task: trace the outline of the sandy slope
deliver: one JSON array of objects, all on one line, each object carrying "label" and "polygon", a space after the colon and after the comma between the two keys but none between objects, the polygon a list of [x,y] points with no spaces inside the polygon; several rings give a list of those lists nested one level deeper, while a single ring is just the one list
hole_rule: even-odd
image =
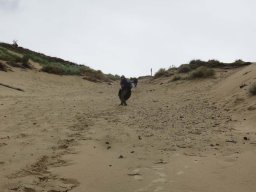
[{"label": "sandy slope", "polygon": [[[159,192],[163,191],[188,192],[198,192],[237,191],[253,192],[256,187],[256,167],[255,163],[256,137],[256,98],[248,95],[247,90],[250,84],[256,81],[256,66],[252,65],[242,69],[228,70],[220,70],[216,79],[171,82],[167,79],[161,79],[155,80],[145,79],[139,82],[138,88],[134,89],[127,107],[118,106],[119,102],[117,97],[118,83],[111,85],[90,83],[78,77],[57,76],[31,71],[0,72],[0,83],[22,88],[26,92],[21,92],[0,86],[0,154],[0,191],[44,191],[55,192],[59,191],[90,192],[115,192],[119,191],[130,192]],[[248,85],[240,88],[242,84]]]}]

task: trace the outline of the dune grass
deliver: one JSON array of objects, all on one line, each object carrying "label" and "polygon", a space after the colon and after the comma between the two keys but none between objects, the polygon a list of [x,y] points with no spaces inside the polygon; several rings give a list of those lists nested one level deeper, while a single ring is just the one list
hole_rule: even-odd
[{"label": "dune grass", "polygon": [[178,73],[187,73],[191,71],[192,70],[189,64],[183,64],[177,69]]},{"label": "dune grass", "polygon": [[[15,47],[9,44],[5,43],[0,43],[0,60],[8,61],[8,64],[14,67],[21,67],[28,68],[30,67],[29,63],[29,59],[37,63],[42,66],[41,71],[58,75],[79,75],[84,76],[86,80],[87,79],[93,81],[107,81],[119,79],[119,76],[112,75],[110,74],[106,75],[100,71],[94,70],[85,65],[81,65],[55,57],[48,56],[31,50],[20,47]],[[17,55],[12,53],[10,52],[17,53]],[[20,55],[22,56],[17,56]]]},{"label": "dune grass", "polygon": [[155,73],[154,78],[165,77],[169,76],[169,74],[167,70],[163,68],[161,68]]},{"label": "dune grass", "polygon": [[9,52],[8,50],[2,47],[0,47],[0,60],[8,61],[17,62],[21,61],[21,57],[18,56]]},{"label": "dune grass", "polygon": [[188,77],[188,79],[206,78],[211,77],[215,75],[215,71],[213,69],[202,66],[201,67],[194,69],[196,70],[191,71]]},{"label": "dune grass", "polygon": [[48,64],[43,64],[43,66],[41,70],[45,72],[50,73],[61,75],[80,75],[81,73],[81,69],[77,67],[72,66],[68,66],[60,63],[46,63]]}]

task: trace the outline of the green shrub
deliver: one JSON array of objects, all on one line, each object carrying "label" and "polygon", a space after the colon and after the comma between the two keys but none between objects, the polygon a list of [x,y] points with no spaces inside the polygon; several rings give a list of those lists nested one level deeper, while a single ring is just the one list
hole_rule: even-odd
[{"label": "green shrub", "polygon": [[107,74],[106,77],[113,81],[115,81],[120,80],[120,76],[118,75]]},{"label": "green shrub", "polygon": [[0,59],[6,61],[10,61],[15,62],[20,61],[21,58],[16,55],[13,54],[9,52],[5,48],[1,47],[0,48]]},{"label": "green shrub", "polygon": [[[0,60],[8,61],[7,62],[7,64],[14,67],[30,67],[29,62],[29,61],[33,61],[38,63],[38,64],[42,66],[42,67],[41,71],[61,75],[81,75],[86,76],[86,78],[101,82],[102,81],[109,82],[110,80],[119,79],[120,77],[116,75],[115,76],[110,74],[106,75],[100,71],[97,71],[83,65],[79,65],[75,63],[61,59],[56,57],[51,57],[19,46],[15,46],[5,43],[1,43],[0,41]],[[23,57],[18,56],[23,54]]]},{"label": "green shrub", "polygon": [[232,63],[234,66],[242,66],[249,65],[252,63],[250,62],[246,62],[240,59],[239,59]]},{"label": "green shrub", "polygon": [[23,67],[27,68],[31,68],[31,65],[29,63],[29,56],[25,55],[21,58],[21,62],[23,66]]},{"label": "green shrub", "polygon": [[187,73],[191,71],[191,66],[190,68],[189,64],[182,64],[178,69],[178,73]]},{"label": "green shrub", "polygon": [[170,66],[168,69],[168,71],[176,71],[177,69],[178,68],[174,66]]},{"label": "green shrub", "polygon": [[254,83],[254,85],[253,83],[249,89],[249,93],[252,95],[256,95],[256,83]]},{"label": "green shrub", "polygon": [[202,61],[198,59],[199,60],[191,60],[189,63],[189,65],[191,69],[195,69],[199,67],[207,65],[206,64],[206,62],[204,61]]},{"label": "green shrub", "polygon": [[189,79],[201,78],[205,78],[210,77],[215,75],[215,71],[212,69],[207,68],[207,67],[202,66],[192,71],[189,75]]},{"label": "green shrub", "polygon": [[161,68],[155,73],[154,78],[160,78],[158,77],[168,76],[169,72],[168,74],[168,71],[165,70],[167,69]]},{"label": "green shrub", "polygon": [[221,66],[222,64],[220,61],[212,59],[213,60],[208,60],[206,64],[208,67],[212,67],[213,68]]},{"label": "green shrub", "polygon": [[42,69],[41,70],[45,72],[50,73],[61,75],[80,75],[81,73],[81,71],[79,67],[74,66],[70,65],[66,65],[59,63],[50,63],[46,65],[43,65]]}]

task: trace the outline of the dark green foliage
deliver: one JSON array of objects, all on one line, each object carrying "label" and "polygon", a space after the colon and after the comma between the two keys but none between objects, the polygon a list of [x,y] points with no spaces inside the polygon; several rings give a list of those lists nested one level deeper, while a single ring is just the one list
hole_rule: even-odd
[{"label": "dark green foliage", "polygon": [[0,59],[6,61],[10,61],[15,62],[20,61],[21,58],[16,55],[11,53],[6,49],[2,47],[0,47]]},{"label": "dark green foliage", "polygon": [[249,89],[249,93],[252,95],[256,95],[256,83],[255,83],[251,85]]},{"label": "dark green foliage", "polygon": [[118,75],[106,74],[106,75],[110,80],[115,81],[120,80],[120,76]]},{"label": "dark green foliage", "polygon": [[189,64],[189,65],[191,69],[195,69],[202,66],[208,67],[211,68],[222,67],[226,64],[220,62],[217,60],[212,59],[212,60],[205,61],[197,60],[191,60]]},{"label": "dark green foliage", "polygon": [[183,64],[178,68],[178,72],[181,73],[187,73],[191,71],[191,68],[189,64]]},{"label": "dark green foliage", "polygon": [[206,66],[214,68],[216,67],[220,67],[224,64],[222,63],[217,60],[211,59],[213,60],[208,60],[208,62],[206,62]]},{"label": "dark green foliage", "polygon": [[240,59],[237,60],[232,64],[236,66],[249,65],[252,63],[250,62],[246,62]]},{"label": "dark green foliage", "polygon": [[80,75],[81,73],[81,72],[80,68],[79,68],[75,66],[71,66],[70,64],[70,66],[59,63],[47,63],[49,64],[44,64],[41,70],[45,72],[50,73],[61,75]]},{"label": "dark green foliage", "polygon": [[202,66],[200,67],[199,67],[191,72],[189,75],[189,79],[204,78],[210,77],[215,75],[215,71],[212,69]]},{"label": "dark green foliage", "polygon": [[21,62],[23,66],[23,67],[27,68],[31,68],[31,65],[29,63],[29,56],[25,55],[21,58]]},{"label": "dark green foliage", "polygon": [[207,63],[206,62],[199,60],[191,60],[189,63],[189,65],[191,69],[195,69],[201,66],[203,66]]},{"label": "dark green foliage", "polygon": [[[31,67],[28,61],[32,61],[36,62],[42,66],[42,67],[41,71],[61,75],[78,75],[85,76],[85,79],[89,79],[93,81],[99,81],[99,82],[103,81],[108,82],[112,79],[119,79],[119,76],[110,75],[106,75],[100,71],[97,71],[83,65],[79,65],[69,61],[64,60],[59,58],[47,56],[43,54],[32,51],[28,49],[23,48],[19,46],[16,47],[12,45],[4,43],[0,43],[0,60],[8,61],[8,65],[10,65],[14,67],[23,67],[29,68]],[[24,56],[20,57],[10,52],[14,52]]]},{"label": "dark green foliage", "polygon": [[168,71],[176,71],[177,69],[177,67],[173,66],[172,66],[168,68]]},{"label": "dark green foliage", "polygon": [[190,61],[189,65],[191,69],[195,69],[199,67],[203,66],[211,68],[225,68],[240,67],[244,66],[249,65],[252,63],[250,62],[245,62],[239,59],[232,63],[224,63],[217,60],[211,59],[213,60],[209,60],[206,62],[207,61],[195,60]]},{"label": "dark green foliage", "polygon": [[166,69],[162,68],[161,68],[155,73],[154,78],[165,77],[169,76],[168,70],[167,72]]}]

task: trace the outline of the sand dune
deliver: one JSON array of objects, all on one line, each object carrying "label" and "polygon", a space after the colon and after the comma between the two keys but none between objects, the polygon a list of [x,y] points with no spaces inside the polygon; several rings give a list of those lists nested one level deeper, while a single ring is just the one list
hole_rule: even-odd
[{"label": "sand dune", "polygon": [[256,98],[248,94],[248,88],[256,79],[256,64],[237,69],[219,69],[215,78],[189,81],[185,80],[172,82],[167,78],[152,80],[148,78],[141,79],[137,87],[133,92],[127,107],[119,106],[117,92],[119,87],[118,82],[111,85],[106,83],[92,83],[75,76],[59,76],[28,70],[14,70],[14,72],[0,72],[0,83],[25,90],[23,92],[0,85],[0,154],[0,191],[13,191],[32,192],[36,191],[59,192],[69,191],[80,192],[120,192],[163,192],[167,191],[184,192],[253,192],[256,187],[256,168],[255,164],[256,156]]}]

